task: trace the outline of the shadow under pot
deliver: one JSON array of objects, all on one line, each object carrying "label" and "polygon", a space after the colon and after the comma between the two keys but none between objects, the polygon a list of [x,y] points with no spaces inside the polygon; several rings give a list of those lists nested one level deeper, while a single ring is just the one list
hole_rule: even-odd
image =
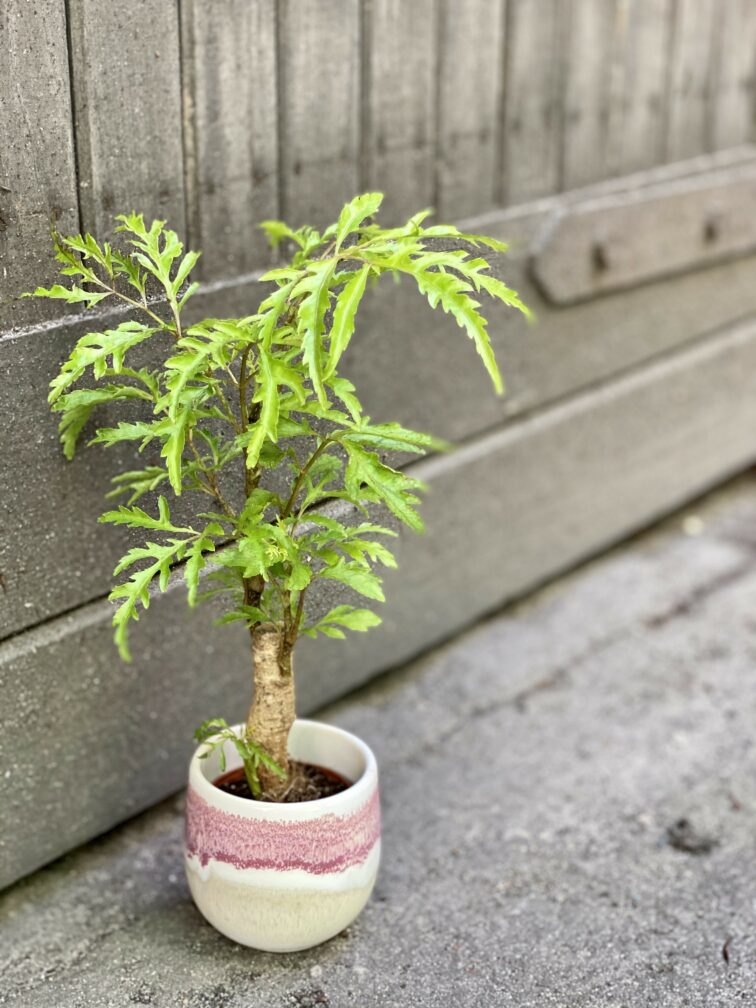
[{"label": "shadow under pot", "polygon": [[[206,746],[200,745],[190,763],[186,808],[185,863],[190,890],[197,907],[210,924],[232,940],[257,949],[274,952],[298,951],[322,943],[348,927],[364,907],[375,883],[380,857],[380,814],[377,765],[371,749],[356,736],[327,724],[297,719],[288,738],[291,759],[327,768],[351,782],[351,787],[328,797],[305,802],[275,803],[252,800],[223,791],[212,783],[221,775],[219,750],[202,759]],[[232,770],[242,765],[232,742],[224,745],[227,768]]]}]

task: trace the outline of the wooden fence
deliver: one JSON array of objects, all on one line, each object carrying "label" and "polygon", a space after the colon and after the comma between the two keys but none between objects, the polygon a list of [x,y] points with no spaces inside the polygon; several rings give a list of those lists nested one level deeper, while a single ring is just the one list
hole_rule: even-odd
[{"label": "wooden fence", "polygon": [[0,8],[0,363],[4,450],[0,527],[0,672],[2,706],[0,800],[14,831],[0,839],[0,885],[180,787],[191,728],[209,713],[238,714],[247,688],[246,651],[237,635],[188,621],[180,593],[169,593],[140,624],[134,666],[119,667],[110,646],[107,595],[113,563],[128,539],[94,523],[110,476],[128,456],[86,452],[69,465],[62,460],[45,401],[46,384],[71,343],[90,323],[49,303],[18,299],[18,293],[51,278],[50,226],[108,234],[114,213],[135,209],[166,218],[203,256],[199,311],[228,315],[254,304],[256,275],[267,256],[256,222],[268,217],[323,224],[358,190],[382,188],[388,220],[432,204],[448,220],[473,218],[514,245],[501,270],[539,312],[535,330],[498,312],[491,329],[509,382],[505,400],[492,398],[470,346],[401,290],[375,295],[347,366],[375,416],[395,417],[460,443],[458,452],[417,466],[430,485],[427,539],[401,542],[401,571],[390,579],[385,625],[366,639],[302,652],[302,708],[311,708],[425,647],[663,513],[756,457],[756,256],[756,152],[753,147],[756,4],[751,0],[171,0],[46,0],[4,0]]}]

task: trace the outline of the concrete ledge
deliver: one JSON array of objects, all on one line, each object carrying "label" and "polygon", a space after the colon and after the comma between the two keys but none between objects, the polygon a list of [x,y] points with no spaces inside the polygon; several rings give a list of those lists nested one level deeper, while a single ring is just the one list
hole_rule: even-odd
[{"label": "concrete ledge", "polygon": [[[299,656],[300,710],[306,712],[458,631],[478,618],[661,515],[754,459],[756,419],[756,324],[721,334],[648,368],[481,438],[449,457],[428,460],[414,469],[429,485],[426,537],[403,537],[399,547],[400,570],[389,575],[383,627],[345,642],[304,643]],[[210,714],[238,718],[248,698],[248,652],[242,635],[226,628],[210,630],[186,611],[181,591],[171,591],[138,623],[132,667],[120,665],[110,642],[110,608],[100,601],[0,645],[0,670],[7,696],[15,697],[16,711],[0,737],[0,804],[6,812],[0,848],[0,885],[7,883],[180,787],[193,727]]]},{"label": "concrete ledge", "polygon": [[[385,856],[375,896],[355,925],[323,947],[281,958],[236,947],[206,925],[190,902],[181,864],[182,802],[178,797],[19,884],[0,897],[0,1003],[12,1008],[113,1008],[132,1004],[166,1008],[265,1008],[351,1005],[390,1008],[579,1006],[583,1008],[723,1008],[750,1004],[756,979],[750,870],[756,817],[756,756],[751,735],[756,712],[754,609],[756,605],[756,484],[751,476],[696,506],[695,519],[680,517],[575,574],[321,714],[366,738],[379,755],[384,802]],[[681,817],[712,847],[696,855],[671,843]]]}]

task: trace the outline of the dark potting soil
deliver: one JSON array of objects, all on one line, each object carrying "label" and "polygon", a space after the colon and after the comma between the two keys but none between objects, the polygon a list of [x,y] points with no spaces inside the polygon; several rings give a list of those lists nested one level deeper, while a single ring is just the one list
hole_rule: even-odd
[{"label": "dark potting soil", "polygon": [[[343,792],[351,786],[350,782],[337,773],[326,768],[290,760],[292,771],[291,783],[285,794],[275,800],[290,803],[316,800]],[[256,799],[252,793],[242,767],[224,773],[214,781],[214,786],[229,794],[252,800],[267,800],[263,797]]]}]

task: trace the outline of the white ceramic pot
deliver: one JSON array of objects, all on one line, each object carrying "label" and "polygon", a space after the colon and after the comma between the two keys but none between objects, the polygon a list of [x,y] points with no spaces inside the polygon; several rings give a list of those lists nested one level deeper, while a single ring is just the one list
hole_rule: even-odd
[{"label": "white ceramic pot", "polygon": [[[290,758],[330,769],[354,783],[342,793],[314,801],[283,804],[256,801],[223,792],[211,782],[221,776],[219,752],[200,760],[205,745],[199,747],[190,763],[186,811],[185,862],[190,889],[198,909],[215,928],[238,943],[266,951],[285,952],[312,947],[336,935],[355,919],[368,900],[376,878],[380,855],[380,815],[377,766],[372,750],[354,735],[324,723],[297,719],[288,738]],[[225,743],[227,769],[242,765],[232,743]]]}]

